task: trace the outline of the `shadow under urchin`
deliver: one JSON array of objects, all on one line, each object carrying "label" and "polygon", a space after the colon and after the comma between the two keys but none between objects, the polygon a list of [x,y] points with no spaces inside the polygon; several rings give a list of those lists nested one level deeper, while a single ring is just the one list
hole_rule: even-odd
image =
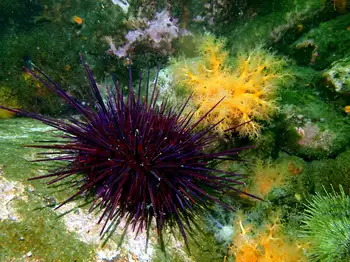
[{"label": "shadow under urchin", "polygon": [[[90,69],[81,56],[96,102],[94,106],[84,105],[70,96],[43,72],[33,65],[35,71],[25,69],[67,102],[82,116],[79,120],[72,118],[65,121],[18,109],[0,107],[15,113],[35,119],[64,132],[63,141],[50,141],[51,143],[43,145],[32,145],[28,147],[42,148],[56,151],[40,153],[48,156],[35,161],[70,161],[66,167],[49,174],[32,178],[29,180],[52,178],[50,184],[78,175],[83,177],[77,187],[77,192],[58,206],[58,208],[78,197],[90,193],[95,195],[89,212],[99,207],[102,213],[98,222],[104,222],[100,235],[106,234],[122,220],[126,222],[126,228],[131,226],[136,235],[144,230],[148,232],[154,219],[160,241],[163,247],[162,232],[165,226],[173,227],[177,225],[187,245],[187,233],[191,232],[196,213],[207,211],[212,204],[216,202],[229,209],[231,207],[220,200],[222,195],[229,191],[244,193],[234,186],[244,183],[239,180],[244,176],[231,172],[212,168],[210,163],[214,161],[238,160],[238,153],[246,147],[236,148],[214,153],[208,152],[220,138],[211,132],[219,123],[204,127],[200,123],[221,101],[196,122],[192,121],[194,112],[184,113],[191,96],[181,105],[177,107],[169,106],[165,100],[159,106],[157,102],[159,94],[157,87],[158,72],[152,91],[150,89],[150,76],[149,69],[146,85],[146,95],[141,97],[142,76],[138,83],[138,91],[134,93],[131,71],[129,67],[130,80],[129,89],[126,95],[116,82],[114,90],[107,88],[108,94],[104,102]],[[235,127],[225,131],[233,131]]]}]

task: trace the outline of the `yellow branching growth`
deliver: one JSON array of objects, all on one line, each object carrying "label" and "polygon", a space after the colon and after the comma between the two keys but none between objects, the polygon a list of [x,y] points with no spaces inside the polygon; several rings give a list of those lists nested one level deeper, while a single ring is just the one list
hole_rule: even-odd
[{"label": "yellow branching growth", "polygon": [[279,71],[286,63],[286,59],[280,59],[260,48],[257,49],[248,54],[242,54],[238,56],[236,66],[232,69],[227,64],[228,53],[224,49],[224,42],[211,36],[206,36],[199,47],[199,58],[195,60],[187,60],[183,63],[179,63],[175,74],[178,82],[179,83],[188,87],[194,94],[193,101],[196,108],[195,118],[200,118],[212,108],[221,98],[226,97],[206,119],[207,123],[212,124],[224,119],[217,127],[216,131],[222,134],[224,130],[240,124],[247,123],[237,128],[240,136],[248,136],[252,138],[258,136],[261,126],[257,121],[262,120],[269,120],[271,115],[276,111],[276,106],[273,99],[277,83],[283,76]]},{"label": "yellow branching growth", "polygon": [[302,245],[297,243],[296,239],[286,235],[281,228],[279,219],[278,217],[274,219],[273,224],[267,224],[264,228],[257,230],[252,226],[244,226],[242,220],[238,218],[237,225],[239,232],[233,238],[233,242],[229,249],[229,255],[234,256],[236,262],[298,262],[307,261],[303,251]]}]

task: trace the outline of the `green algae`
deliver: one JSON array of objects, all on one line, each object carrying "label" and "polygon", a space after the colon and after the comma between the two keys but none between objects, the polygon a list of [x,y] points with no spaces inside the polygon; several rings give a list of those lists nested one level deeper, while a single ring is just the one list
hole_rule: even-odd
[{"label": "green algae", "polygon": [[350,166],[350,151],[348,148],[347,150],[338,155],[335,159],[331,159],[321,160],[312,161],[308,166],[306,171],[308,174],[306,182],[311,184],[314,192],[321,192],[324,188],[328,191],[333,190],[332,187],[338,191],[339,185],[343,185],[346,191],[350,188],[350,180],[349,176]]},{"label": "green algae", "polygon": [[[62,107],[61,103],[51,91],[47,95],[38,94],[36,85],[24,79],[23,74],[23,66],[31,67],[30,63],[32,62],[48,74],[63,87],[79,97],[88,100],[89,96],[82,97],[87,93],[87,82],[82,83],[83,73],[79,59],[79,53],[84,53],[88,58],[96,76],[102,78],[105,71],[113,71],[111,67],[115,67],[113,58],[107,54],[108,44],[105,39],[105,35],[120,35],[125,27],[122,23],[124,16],[119,7],[107,0],[99,1],[84,0],[74,1],[59,0],[59,1],[48,0],[43,3],[38,3],[37,12],[29,12],[27,7],[28,3],[21,1],[16,1],[12,7],[12,1],[5,1],[4,12],[8,14],[20,12],[19,18],[4,26],[4,30],[0,35],[0,64],[2,69],[0,73],[0,87],[4,86],[9,87],[18,99],[21,107],[33,111],[39,111],[48,114],[58,114]],[[80,26],[73,21],[73,16],[80,16],[84,23]],[[28,17],[27,13],[31,13],[34,17]],[[11,11],[18,5],[16,12]]]},{"label": "green algae", "polygon": [[[220,26],[219,31],[228,37],[228,44],[234,50],[238,47],[243,47],[251,49],[263,43],[273,47],[283,53],[287,43],[291,44],[306,31],[313,27],[321,21],[330,19],[331,15],[328,7],[325,11],[323,6],[319,0],[304,1],[300,0],[286,0],[284,1],[270,1],[265,4],[271,7],[267,9],[252,8],[251,12],[247,11],[234,22],[224,27]],[[302,24],[303,28],[302,32],[298,32],[297,28],[298,24]]]},{"label": "green algae", "polygon": [[36,196],[28,195],[28,201],[16,201],[16,211],[21,215],[22,221],[12,221],[8,220],[0,221],[0,249],[5,260],[19,259],[23,257],[29,256],[33,259],[49,261],[94,261],[94,253],[93,246],[87,244],[77,239],[76,235],[67,231],[63,223],[55,212],[49,207],[43,206],[42,200]]},{"label": "green algae", "polygon": [[330,66],[332,62],[339,60],[350,55],[349,45],[350,39],[350,35],[347,27],[349,26],[350,14],[346,14],[337,17],[329,21],[322,23],[316,28],[312,29],[297,41],[290,46],[291,53],[300,64],[308,65],[317,69],[324,69]]},{"label": "green algae", "polygon": [[350,219],[349,213],[350,203],[350,199],[348,195],[340,185],[339,188],[340,195],[332,188],[332,191],[323,190],[324,192],[320,191],[307,202],[303,221],[302,234],[305,239],[310,242],[310,247],[306,250],[310,261],[323,261],[328,262],[339,261],[349,261],[350,257],[349,251],[350,237],[349,229]]},{"label": "green algae", "polygon": [[[325,158],[329,156],[335,156],[345,150],[350,138],[349,133],[350,122],[343,109],[346,104],[345,100],[341,97],[336,97],[330,94],[328,90],[322,85],[322,73],[313,69],[299,66],[293,66],[292,69],[294,75],[294,79],[285,85],[285,88],[281,88],[279,92],[280,98],[278,102],[281,108],[282,117],[279,120],[276,125],[284,126],[285,133],[280,140],[287,152],[296,154],[309,159]],[[300,133],[296,137],[296,131]]]}]

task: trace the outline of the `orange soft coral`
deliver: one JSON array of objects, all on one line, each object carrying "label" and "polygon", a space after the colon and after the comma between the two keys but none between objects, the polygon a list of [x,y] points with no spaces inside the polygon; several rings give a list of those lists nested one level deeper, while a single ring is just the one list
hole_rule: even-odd
[{"label": "orange soft coral", "polygon": [[238,128],[240,135],[245,136],[254,137],[258,135],[261,127],[257,120],[269,120],[271,115],[276,109],[273,99],[276,87],[276,81],[284,77],[279,71],[286,61],[282,59],[278,59],[274,56],[261,48],[255,50],[248,54],[242,54],[238,56],[237,63],[234,69],[232,69],[226,65],[228,54],[224,49],[224,42],[208,35],[199,46],[199,51],[200,55],[197,60],[185,61],[184,64],[178,64],[177,77],[178,82],[190,88],[194,93],[194,102],[197,109],[195,117],[200,118],[222,98],[225,98],[206,120],[210,124],[224,119],[217,127],[217,131],[220,133],[229,128],[243,123],[248,122]]},{"label": "orange soft coral", "polygon": [[229,250],[229,256],[235,256],[235,262],[298,262],[307,261],[302,249],[295,239],[286,235],[281,229],[279,218],[277,216],[271,224],[267,224],[264,228],[257,230],[252,226],[248,226],[244,227],[242,220],[238,218],[237,225],[240,229],[240,233],[236,234],[233,239],[233,242]]},{"label": "orange soft coral", "polygon": [[262,161],[258,161],[254,170],[253,180],[249,188],[249,192],[259,197],[263,198],[270,193],[272,189],[282,187],[286,184],[288,176],[288,171],[282,167],[273,165],[268,161],[265,165]]},{"label": "orange soft coral", "polygon": [[334,9],[338,12],[342,14],[346,13],[346,10],[348,5],[348,1],[346,0],[333,0]]},{"label": "orange soft coral", "polygon": [[252,170],[253,175],[251,176],[251,180],[247,188],[247,192],[264,199],[273,189],[282,188],[289,185],[295,177],[303,172],[303,167],[301,163],[298,163],[290,159],[286,159],[286,160],[275,163],[268,161],[264,162],[259,159]]}]

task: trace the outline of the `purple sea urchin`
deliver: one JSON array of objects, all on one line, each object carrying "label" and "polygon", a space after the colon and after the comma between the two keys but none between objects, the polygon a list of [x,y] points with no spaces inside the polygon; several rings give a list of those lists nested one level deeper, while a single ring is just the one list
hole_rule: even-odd
[{"label": "purple sea urchin", "polygon": [[191,223],[196,212],[206,210],[211,202],[218,202],[226,208],[230,207],[220,200],[220,195],[228,190],[240,191],[233,186],[241,184],[239,180],[243,176],[230,172],[209,167],[211,161],[233,160],[237,159],[237,155],[243,148],[236,148],[215,153],[207,153],[208,149],[217,141],[217,137],[210,132],[219,124],[217,123],[205,128],[198,127],[202,120],[214,109],[216,105],[200,119],[193,123],[192,119],[193,113],[182,115],[191,97],[179,108],[168,107],[165,100],[161,105],[157,105],[157,79],[149,96],[149,70],[148,74],[146,96],[141,98],[141,78],[138,87],[138,93],[134,92],[130,68],[130,81],[128,95],[124,98],[123,90],[116,83],[115,94],[109,89],[107,98],[104,102],[88,65],[83,61],[97,104],[93,107],[83,105],[71,97],[44,73],[34,66],[39,74],[29,70],[29,72],[61,97],[81,114],[81,119],[70,118],[68,122],[17,109],[2,108],[35,119],[64,132],[63,141],[53,141],[49,144],[30,146],[32,147],[57,150],[53,152],[43,152],[49,157],[35,161],[70,161],[66,167],[49,174],[30,179],[53,178],[49,184],[80,174],[83,178],[76,193],[58,206],[58,208],[80,195],[87,193],[94,193],[95,197],[90,210],[97,208],[103,209],[99,222],[105,221],[101,233],[108,233],[109,224],[117,224],[123,219],[137,234],[144,229],[149,230],[152,220],[155,220],[158,234],[161,240],[164,225],[177,225],[187,244],[186,231],[191,230]]}]

